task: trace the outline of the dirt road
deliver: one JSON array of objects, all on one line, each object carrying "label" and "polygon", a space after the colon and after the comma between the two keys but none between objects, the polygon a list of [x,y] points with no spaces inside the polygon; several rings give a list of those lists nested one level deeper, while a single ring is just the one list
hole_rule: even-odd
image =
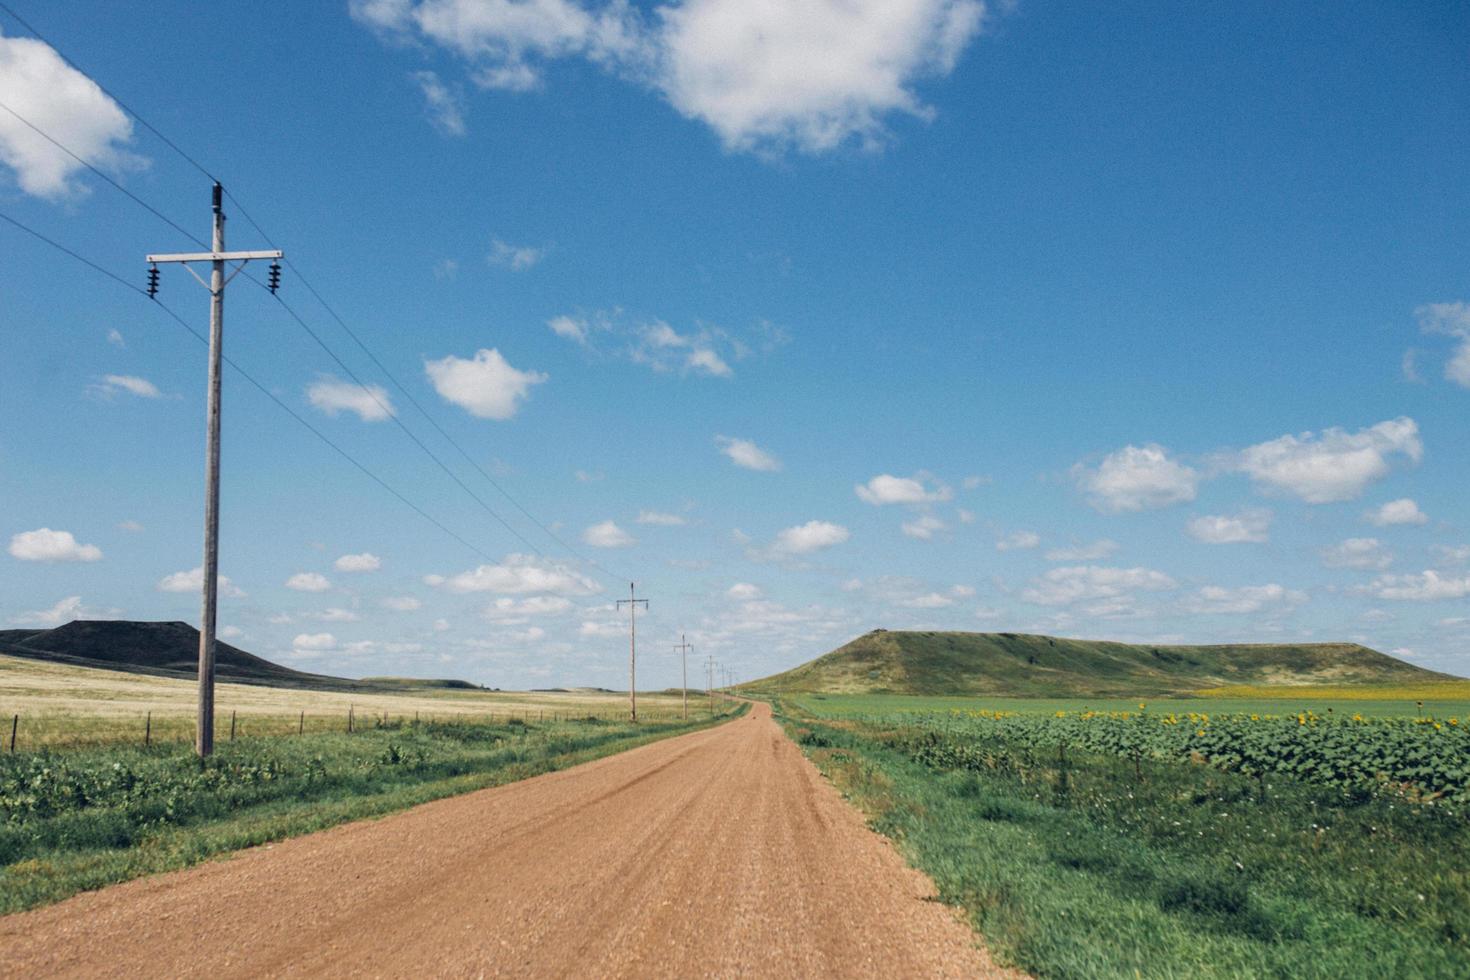
[{"label": "dirt road", "polygon": [[862,823],[758,704],[746,718],[571,769],[257,849],[184,871],[136,881],[0,920],[0,976],[226,976],[303,975],[913,977],[997,975],[967,928],[929,896],[933,887]]}]

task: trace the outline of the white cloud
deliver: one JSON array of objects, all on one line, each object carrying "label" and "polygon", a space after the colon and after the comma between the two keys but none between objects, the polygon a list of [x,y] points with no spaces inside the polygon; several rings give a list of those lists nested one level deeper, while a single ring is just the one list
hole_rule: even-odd
[{"label": "white cloud", "polygon": [[10,622],[15,625],[24,626],[54,627],[76,620],[114,619],[122,615],[122,609],[90,610],[85,608],[80,596],[71,596],[62,599],[54,606],[49,609],[21,613],[11,618]]},{"label": "white cloud", "polygon": [[956,508],[956,518],[963,524],[973,524],[976,520],[976,515],[972,511],[962,508]]},{"label": "white cloud", "polygon": [[1323,550],[1321,554],[1324,566],[1331,568],[1384,570],[1392,563],[1392,556],[1383,548],[1379,539],[1371,538],[1350,538]]},{"label": "white cloud", "polygon": [[1381,576],[1366,587],[1366,591],[1383,599],[1406,601],[1435,601],[1470,597],[1470,576],[1462,578],[1444,577],[1432,569],[1418,574],[1392,575]]},{"label": "white cloud", "polygon": [[929,120],[934,112],[920,101],[913,84],[922,77],[949,75],[966,43],[979,31],[985,7],[976,0],[815,0],[801,4],[772,0],[688,0],[680,5],[661,8],[660,69],[658,84],[678,112],[711,125],[727,149],[772,152],[790,147],[817,154],[854,139],[867,146],[880,145],[887,135],[883,119],[894,112]]},{"label": "white cloud", "polygon": [[365,422],[385,421],[396,414],[387,391],[379,385],[361,385],[347,382],[328,376],[310,384],[306,391],[309,402],[314,407],[333,417],[344,411],[355,413]]},{"label": "white cloud", "polygon": [[1191,519],[1186,526],[1190,536],[1201,542],[1210,544],[1263,543],[1269,540],[1269,527],[1274,515],[1269,510],[1255,509],[1242,511],[1234,515],[1204,515]]},{"label": "white cloud", "polygon": [[1181,604],[1184,611],[1197,614],[1229,614],[1240,615],[1257,613],[1268,610],[1284,610],[1293,608],[1307,601],[1307,594],[1274,584],[1259,586],[1247,586],[1233,589],[1217,586],[1206,586],[1185,598]]},{"label": "white cloud", "polygon": [[1101,539],[1087,544],[1049,550],[1045,555],[1046,560],[1056,562],[1088,562],[1106,558],[1116,552],[1119,546],[1117,542],[1107,539]]},{"label": "white cloud", "polygon": [[359,617],[357,613],[351,610],[338,607],[331,607],[316,615],[316,619],[326,622],[353,622],[358,621]]},{"label": "white cloud", "polygon": [[284,583],[287,588],[298,591],[317,593],[326,591],[331,589],[331,582],[324,576],[318,573],[310,572],[302,572],[290,576]]},{"label": "white cloud", "polygon": [[699,373],[720,377],[732,376],[733,372],[729,365],[718,353],[708,348],[699,348],[690,352],[685,361],[686,367]]},{"label": "white cloud", "polygon": [[1423,330],[1428,333],[1446,334],[1458,338],[1460,342],[1446,365],[1445,372],[1446,378],[1459,385],[1470,388],[1470,304],[1457,302],[1426,304],[1415,311]]},{"label": "white cloud", "polygon": [[1365,515],[1365,519],[1376,526],[1421,525],[1428,523],[1429,519],[1419,508],[1414,499],[1402,498],[1384,504]]},{"label": "white cloud", "polygon": [[581,483],[588,483],[601,482],[606,476],[600,471],[596,472],[579,469],[574,472],[574,476],[577,481]]},{"label": "white cloud", "polygon": [[163,397],[162,392],[151,382],[143,378],[135,376],[110,374],[102,377],[98,383],[88,387],[91,393],[101,398],[110,399],[119,394],[128,394],[145,399],[159,399]]},{"label": "white cloud", "polygon": [[70,532],[43,527],[32,531],[21,532],[12,536],[9,546],[9,554],[19,560],[51,563],[60,562],[95,562],[101,560],[103,556],[101,549],[92,544],[80,544]]},{"label": "white cloud", "polygon": [[509,244],[497,238],[492,241],[492,250],[487,256],[487,262],[492,265],[508,268],[514,271],[522,271],[532,268],[544,258],[548,251],[546,247],[518,246]]},{"label": "white cloud", "polygon": [[587,344],[589,336],[589,328],[587,320],[564,315],[560,315],[547,320],[547,325],[556,335],[576,342],[583,345]]},{"label": "white cloud", "polygon": [[120,530],[131,533],[139,533],[145,530],[144,526],[140,523],[130,519],[119,522],[116,526]]},{"label": "white cloud", "polygon": [[829,548],[847,541],[850,537],[849,529],[826,521],[813,520],[804,524],[786,528],[777,534],[771,549],[775,554],[789,556],[808,554]]},{"label": "white cloud", "polygon": [[440,396],[479,418],[507,420],[513,417],[523,401],[529,396],[531,386],[547,381],[548,375],[532,371],[524,372],[513,368],[496,349],[480,349],[472,359],[462,359],[452,355],[439,360],[425,362],[426,373]]},{"label": "white cloud", "polygon": [[505,597],[497,598],[483,613],[486,618],[503,622],[523,622],[527,617],[559,615],[573,609],[573,604],[569,599],[559,596],[535,595],[520,599]]},{"label": "white cloud", "polygon": [[[637,328],[634,332],[636,342],[629,352],[631,359],[661,372],[677,369],[718,377],[728,377],[734,374],[728,363],[715,349],[716,344],[725,343],[731,346],[735,355],[741,356],[747,351],[743,344],[732,341],[724,331],[705,326],[694,334],[680,334],[664,321],[655,321]],[[609,321],[604,328],[613,329]]]},{"label": "white cloud", "polygon": [[921,540],[931,540],[935,534],[946,529],[947,525],[939,518],[926,514],[902,523],[901,530],[906,536]]},{"label": "white cloud", "polygon": [[781,470],[781,463],[775,456],[757,446],[753,441],[717,435],[715,440],[720,452],[727,456],[738,466],[751,470],[771,472]]},{"label": "white cloud", "polygon": [[217,635],[220,639],[229,640],[240,639],[246,635],[243,629],[236,626],[230,625],[219,629]]},{"label": "white cloud", "polygon": [[578,631],[578,635],[584,638],[600,638],[621,637],[626,635],[626,630],[624,624],[609,620],[607,621],[585,621],[580,624]]},{"label": "white cloud", "polygon": [[569,567],[524,554],[511,554],[499,565],[482,565],[472,570],[448,578],[432,575],[425,578],[426,583],[436,587],[443,587],[454,593],[493,592],[505,594],[544,593],[566,595],[590,595],[602,590],[594,580]]},{"label": "white cloud", "polygon": [[727,598],[738,601],[748,601],[760,599],[763,594],[761,589],[754,584],[741,582],[733,585],[726,592]]},{"label": "white cloud", "polygon": [[1195,499],[1200,476],[1194,469],[1169,458],[1167,450],[1155,443],[1140,447],[1129,445],[1106,456],[1095,470],[1079,464],[1073,467],[1072,476],[1088,495],[1092,506],[1101,511],[1113,513],[1130,512],[1159,508]]},{"label": "white cloud", "polygon": [[1392,456],[1401,455],[1417,463],[1423,454],[1415,420],[1401,417],[1350,433],[1340,428],[1325,429],[1319,435],[1308,431],[1298,436],[1288,435],[1244,449],[1230,461],[1233,468],[1246,473],[1265,491],[1290,493],[1313,505],[1357,498],[1369,484],[1390,473]]},{"label": "white cloud", "polygon": [[659,91],[680,114],[711,126],[727,149],[773,154],[791,148],[815,154],[855,141],[866,147],[879,146],[887,137],[886,119],[895,113],[927,120],[934,116],[915,91],[920,79],[948,76],[969,41],[979,32],[985,9],[980,0],[812,0],[798,4],[771,0],[694,0],[657,7],[650,13],[621,0],[598,6],[567,0],[351,0],[353,17],[391,37],[427,39],[468,61],[476,85],[522,92],[540,86],[543,62],[578,56]]},{"label": "white cloud", "polygon": [[1033,532],[1027,531],[1016,531],[997,540],[995,544],[996,550],[1003,552],[1011,550],[1024,550],[1033,549],[1039,546],[1041,538]]},{"label": "white cloud", "polygon": [[1091,566],[1065,566],[1051,569],[1034,580],[1021,595],[1027,602],[1043,605],[1065,605],[1078,602],[1123,598],[1137,592],[1157,592],[1175,589],[1178,583],[1165,573],[1141,567],[1126,568]]},{"label": "white cloud", "polygon": [[120,331],[115,328],[111,328],[108,332],[107,337],[108,342],[114,346],[121,348],[126,348],[126,341]]},{"label": "white cloud", "polygon": [[410,77],[419,87],[424,97],[427,115],[434,128],[444,135],[457,137],[465,135],[466,129],[462,94],[455,88],[445,85],[434,71],[424,70],[411,73]]},{"label": "white cloud", "polygon": [[359,554],[348,554],[340,556],[334,563],[334,568],[338,571],[346,573],[363,573],[376,571],[381,568],[382,563],[379,557],[371,553],[364,552]]},{"label": "white cloud", "polygon": [[320,652],[334,650],[337,646],[337,640],[333,634],[326,632],[313,634],[298,634],[293,640],[292,645],[294,650],[308,652]]},{"label": "white cloud", "polygon": [[593,547],[606,548],[618,548],[630,546],[637,542],[635,538],[610,519],[587,527],[582,534],[583,542]]},{"label": "white cloud", "polygon": [[924,594],[907,598],[899,601],[898,605],[906,608],[921,609],[937,609],[952,606],[955,602],[955,598],[938,592],[931,592]]},{"label": "white cloud", "polygon": [[879,474],[863,484],[856,485],[854,489],[859,499],[871,505],[878,506],[893,504],[920,504],[946,501],[952,498],[952,491],[949,487],[935,481],[923,474],[917,474],[912,477],[899,477],[888,474]]},{"label": "white cloud", "polygon": [[1442,565],[1459,565],[1470,561],[1470,545],[1452,546],[1437,544],[1431,546],[1431,550],[1437,555],[1437,561]]},{"label": "white cloud", "polygon": [[390,596],[381,600],[380,605],[387,609],[397,612],[411,612],[419,610],[422,605],[420,600],[412,596]]},{"label": "white cloud", "polygon": [[[203,586],[203,567],[196,567],[190,570],[172,573],[163,577],[155,586],[158,591],[173,593],[201,593]],[[219,595],[228,598],[245,598],[246,593],[234,585],[229,577],[217,574],[216,587]]]},{"label": "white cloud", "polygon": [[22,192],[49,200],[61,200],[85,192],[72,179],[84,165],[35,130],[45,131],[84,161],[105,170],[136,169],[144,162],[122,148],[132,137],[132,121],[91,79],[68,66],[48,44],[29,38],[7,38],[0,34],[0,89],[7,104],[37,128],[32,129],[11,113],[0,111],[0,162],[12,171]]},{"label": "white cloud", "polygon": [[655,511],[641,510],[636,520],[637,524],[660,526],[682,526],[687,523],[686,519],[679,515]]}]

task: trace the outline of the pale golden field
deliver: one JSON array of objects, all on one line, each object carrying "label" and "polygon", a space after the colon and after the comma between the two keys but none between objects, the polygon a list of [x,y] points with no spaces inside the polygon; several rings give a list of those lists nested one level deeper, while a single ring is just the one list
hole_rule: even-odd
[{"label": "pale golden field", "polygon": [[[17,750],[142,741],[149,726],[153,741],[192,739],[197,688],[193,681],[58,664],[0,655],[0,752],[9,748],[12,721],[18,716]],[[517,717],[528,719],[594,715],[612,720],[627,717],[627,694],[588,691],[562,693],[432,690],[377,694],[315,691],[220,682],[216,688],[216,739],[229,739],[233,712],[237,736],[294,733],[301,725],[308,731],[345,730],[350,710],[356,727],[371,726],[375,719],[489,721]],[[664,720],[680,716],[680,695],[639,693],[639,719]],[[703,692],[690,692],[691,718],[707,712]]]}]

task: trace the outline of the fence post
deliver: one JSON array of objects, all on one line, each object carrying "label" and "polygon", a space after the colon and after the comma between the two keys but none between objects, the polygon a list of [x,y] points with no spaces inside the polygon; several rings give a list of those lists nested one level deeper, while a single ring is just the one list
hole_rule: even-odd
[{"label": "fence post", "polygon": [[298,725],[298,735],[304,734],[304,708],[300,713]]},{"label": "fence post", "polygon": [[348,734],[353,732],[353,706],[349,704],[349,713],[347,727]]},{"label": "fence post", "polygon": [[231,741],[235,740],[236,732],[236,711],[232,709],[231,716],[231,722],[230,739]]},{"label": "fence post", "polygon": [[13,716],[12,729],[9,745],[9,750],[12,755],[15,751],[17,730],[18,730],[18,720],[19,716],[18,713]]},{"label": "fence post", "polygon": [[147,714],[145,722],[145,748],[151,746],[151,710]]}]

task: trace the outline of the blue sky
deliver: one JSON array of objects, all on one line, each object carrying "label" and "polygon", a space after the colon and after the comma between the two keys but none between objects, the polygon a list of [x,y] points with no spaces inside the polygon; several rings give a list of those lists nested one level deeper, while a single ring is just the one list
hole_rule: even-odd
[{"label": "blue sky", "polygon": [[[1431,667],[1470,674],[1470,180],[1470,12],[1456,5],[1117,4],[698,0],[664,6],[568,0],[375,0],[286,6],[161,3],[148,8],[29,0],[15,9],[82,69],[211,171],[443,429],[550,534],[489,485],[355,346],[288,268],[282,297],[369,386],[360,390],[265,293],[242,281],[229,292],[226,351],[294,410],[462,539],[447,536],[329,450],[240,377],[226,374],[221,621],[233,643],[293,665],[325,672],[465,677],[502,687],[626,683],[626,620],[608,606],[634,578],[653,604],[640,626],[640,687],[677,682],[679,633],[747,678],[791,666],[875,626],[1020,631],[1155,642],[1356,640]],[[1,222],[0,624],[46,627],[80,616],[198,620],[205,351],[159,309]],[[208,180],[0,10],[0,100],[194,234],[208,235]],[[0,211],[141,285],[145,254],[195,246],[0,109]],[[203,330],[207,295],[177,266],[164,269],[161,300]],[[389,410],[526,540],[513,536],[413,444]],[[267,244],[232,204],[229,246]]]}]

